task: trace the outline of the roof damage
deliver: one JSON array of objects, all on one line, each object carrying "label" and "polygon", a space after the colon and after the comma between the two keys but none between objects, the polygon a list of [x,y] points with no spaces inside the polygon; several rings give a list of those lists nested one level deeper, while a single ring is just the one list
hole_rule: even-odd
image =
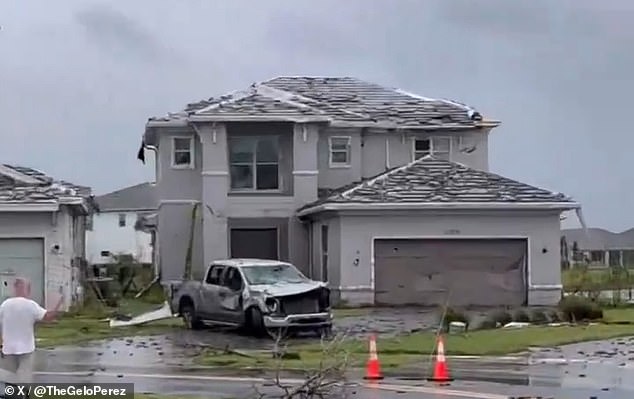
[{"label": "roof damage", "polygon": [[377,126],[407,128],[471,128],[481,126],[496,126],[499,122],[485,120],[479,112],[469,106],[448,100],[427,98],[398,89],[387,87],[350,77],[277,77],[261,83],[254,83],[249,89],[187,105],[183,111],[169,114],[165,117],[151,118],[148,123],[189,122],[247,120],[272,120],[298,122],[325,122],[333,124],[348,124],[362,126]]},{"label": "roof damage", "polygon": [[0,203],[5,204],[57,204],[65,202],[77,202],[82,205],[84,199],[90,196],[92,190],[88,187],[77,185],[61,180],[56,180],[42,172],[36,169],[20,166],[0,164]]},{"label": "roof damage", "polygon": [[406,165],[390,170],[370,179],[328,192],[321,192],[325,195],[319,200],[303,207],[299,210],[299,214],[307,214],[321,205],[338,204],[348,204],[367,205],[368,210],[380,204],[436,204],[440,206],[444,204],[454,204],[458,207],[462,204],[507,204],[511,205],[550,204],[572,209],[579,205],[566,195],[539,188],[491,173],[474,169],[461,164],[427,156]]}]

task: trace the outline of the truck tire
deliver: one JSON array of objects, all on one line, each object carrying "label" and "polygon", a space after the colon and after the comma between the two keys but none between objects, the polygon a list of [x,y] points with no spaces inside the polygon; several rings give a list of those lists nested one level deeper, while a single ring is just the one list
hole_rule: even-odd
[{"label": "truck tire", "polygon": [[181,306],[180,312],[179,312],[185,324],[188,329],[197,330],[203,328],[203,323],[197,316],[193,305],[189,303],[186,303]]},{"label": "truck tire", "polygon": [[248,328],[249,332],[257,337],[261,338],[265,337],[269,337],[276,340],[286,338],[288,329],[284,328],[268,328],[264,325],[263,316],[261,311],[255,307],[250,307],[247,312]]},{"label": "truck tire", "polygon": [[255,307],[252,307],[247,310],[246,321],[247,319],[248,332],[253,335],[259,337],[266,335],[266,330],[264,326],[262,314],[260,310]]}]

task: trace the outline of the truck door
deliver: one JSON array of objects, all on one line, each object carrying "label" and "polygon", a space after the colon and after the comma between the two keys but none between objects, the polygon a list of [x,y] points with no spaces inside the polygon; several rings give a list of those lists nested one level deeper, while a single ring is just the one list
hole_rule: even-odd
[{"label": "truck door", "polygon": [[241,275],[238,269],[234,267],[227,267],[224,273],[221,277],[221,281],[219,289],[220,311],[222,315],[223,321],[239,324],[243,324],[244,313],[242,307],[242,292],[244,288],[244,283]]},{"label": "truck door", "polygon": [[221,277],[225,269],[224,265],[212,265],[209,269],[201,287],[201,300],[197,310],[200,315],[204,318],[212,321],[217,320],[221,320],[220,307],[219,308],[220,299],[219,294]]}]

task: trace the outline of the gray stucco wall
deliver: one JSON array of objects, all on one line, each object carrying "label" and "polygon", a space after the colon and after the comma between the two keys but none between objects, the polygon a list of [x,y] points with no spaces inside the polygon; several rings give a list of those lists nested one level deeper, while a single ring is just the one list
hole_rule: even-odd
[{"label": "gray stucco wall", "polygon": [[[373,304],[374,277],[373,272],[373,240],[377,238],[430,238],[527,237],[529,248],[528,260],[529,290],[529,305],[552,305],[560,299],[561,292],[559,287],[561,280],[559,257],[560,233],[559,213],[498,212],[476,213],[453,211],[445,214],[424,212],[404,214],[386,214],[382,217],[349,215],[341,216],[340,236],[341,242],[339,262],[340,281],[332,286],[341,291],[341,299],[353,304]],[[356,267],[356,259],[360,260]]]},{"label": "gray stucco wall", "polygon": [[[328,128],[323,128],[319,137],[318,149],[319,183],[319,188],[335,188],[379,174],[390,168],[407,164],[413,160],[413,143],[416,138],[441,137],[449,137],[451,141],[451,160],[467,165],[476,169],[488,171],[488,141],[489,129],[451,131],[441,130],[435,132],[425,131],[403,131],[399,132],[374,129]],[[347,136],[351,138],[350,166],[345,167],[339,166],[331,168],[329,164],[329,138],[335,136]],[[475,148],[470,152],[460,151],[467,148]]]},{"label": "gray stucco wall", "polygon": [[[158,146],[158,163],[157,194],[161,204],[159,208],[158,247],[164,277],[177,278],[181,276],[189,234],[191,201],[199,201],[204,204],[197,222],[193,259],[196,267],[200,268],[214,260],[228,257],[229,218],[289,218],[289,259],[304,271],[309,272],[308,227],[294,217],[296,209],[317,199],[317,188],[335,188],[383,172],[386,168],[402,165],[412,160],[412,139],[417,136],[456,135],[463,137],[464,145],[474,145],[478,148],[469,155],[458,152],[458,145],[452,145],[452,159],[480,169],[488,169],[487,148],[488,133],[484,131],[437,133],[392,132],[363,129],[335,129],[312,125],[234,123],[203,124],[186,128],[157,128]],[[234,135],[256,135],[260,134],[280,134],[283,138],[281,145],[283,154],[280,166],[284,190],[279,193],[229,193],[230,181],[228,159],[228,138]],[[172,137],[191,137],[195,144],[194,167],[190,169],[172,169]],[[331,168],[329,164],[329,136],[351,136],[351,167]]]}]

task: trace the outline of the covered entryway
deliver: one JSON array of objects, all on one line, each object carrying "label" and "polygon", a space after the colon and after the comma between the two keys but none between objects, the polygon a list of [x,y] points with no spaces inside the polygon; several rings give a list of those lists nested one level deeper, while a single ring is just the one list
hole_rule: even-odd
[{"label": "covered entryway", "polygon": [[44,245],[42,239],[0,238],[0,301],[13,294],[12,283],[16,277],[22,277],[28,279],[31,283],[31,298],[41,304],[44,304]]},{"label": "covered entryway", "polygon": [[374,243],[375,304],[388,305],[444,305],[449,295],[449,306],[477,306],[524,305],[527,299],[526,269],[527,257],[527,239],[376,239]]},{"label": "covered entryway", "polygon": [[231,258],[245,258],[268,259],[279,260],[278,232],[277,228],[264,228],[252,229],[232,228],[230,238]]}]

